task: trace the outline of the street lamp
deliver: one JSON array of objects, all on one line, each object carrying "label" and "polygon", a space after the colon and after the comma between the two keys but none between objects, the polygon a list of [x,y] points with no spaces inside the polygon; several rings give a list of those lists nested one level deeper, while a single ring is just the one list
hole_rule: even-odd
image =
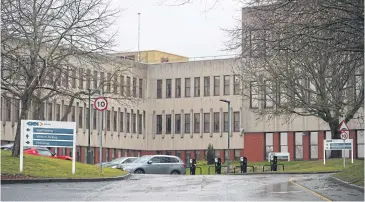
[{"label": "street lamp", "polygon": [[227,175],[230,171],[230,102],[232,101],[221,99],[218,101],[224,102],[228,104],[228,155],[227,170]]},{"label": "street lamp", "polygon": [[88,92],[88,96],[89,94],[88,101],[89,108],[88,117],[88,129],[89,127],[88,134],[88,146],[87,159],[87,163],[90,164],[91,164],[91,150],[90,146],[91,132],[91,117],[90,119],[91,115],[91,90],[89,87]]}]

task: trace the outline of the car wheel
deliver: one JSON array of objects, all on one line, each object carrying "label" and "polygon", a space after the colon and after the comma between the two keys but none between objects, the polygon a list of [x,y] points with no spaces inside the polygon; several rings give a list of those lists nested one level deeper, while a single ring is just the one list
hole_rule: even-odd
[{"label": "car wheel", "polygon": [[142,169],[138,169],[133,173],[138,174],[145,174],[145,173]]},{"label": "car wheel", "polygon": [[181,172],[175,170],[170,173],[173,175],[179,175],[180,173]]}]

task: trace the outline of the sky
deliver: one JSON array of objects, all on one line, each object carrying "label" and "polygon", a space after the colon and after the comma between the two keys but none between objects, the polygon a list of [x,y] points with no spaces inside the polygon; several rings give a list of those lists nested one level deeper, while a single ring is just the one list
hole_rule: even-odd
[{"label": "sky", "polygon": [[138,13],[140,13],[140,50],[158,50],[189,57],[197,57],[214,56],[232,54],[221,50],[225,48],[224,42],[228,40],[227,33],[221,29],[233,28],[238,23],[237,20],[240,19],[241,9],[240,3],[234,0],[195,0],[191,3],[179,6],[169,6],[177,1],[175,0],[113,0],[112,5],[123,9],[115,26],[119,31],[116,39],[117,45],[116,50],[121,51],[138,51]]}]

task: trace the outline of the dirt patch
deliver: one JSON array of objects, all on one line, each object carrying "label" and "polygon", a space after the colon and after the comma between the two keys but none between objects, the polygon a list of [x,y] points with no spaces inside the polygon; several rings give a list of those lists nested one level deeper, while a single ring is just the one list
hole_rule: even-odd
[{"label": "dirt patch", "polygon": [[34,177],[27,175],[17,174],[13,174],[1,173],[1,180],[12,180],[16,179],[14,180],[20,179],[18,180],[25,179],[35,179]]}]

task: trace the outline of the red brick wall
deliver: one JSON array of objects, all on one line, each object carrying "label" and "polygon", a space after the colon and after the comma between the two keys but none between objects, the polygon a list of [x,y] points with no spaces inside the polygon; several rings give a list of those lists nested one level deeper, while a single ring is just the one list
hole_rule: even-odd
[{"label": "red brick wall", "polygon": [[185,153],[185,151],[180,151],[181,153],[181,160],[185,162],[186,162]]},{"label": "red brick wall", "polygon": [[205,158],[205,150],[200,150],[200,159],[198,160],[204,160]]},{"label": "red brick wall", "polygon": [[95,157],[94,162],[95,164],[99,163],[99,148],[97,147],[94,148],[94,152],[95,156],[94,154]]},{"label": "red brick wall", "polygon": [[[350,131],[350,139],[353,139],[353,148],[354,152],[353,150],[354,155],[354,159],[358,158],[357,157],[357,138],[356,131]],[[350,157],[351,159],[352,152],[351,150],[350,153]],[[364,151],[359,151],[362,152]]]},{"label": "red brick wall", "polygon": [[195,151],[193,150],[191,151],[190,152],[191,159],[195,159]]},{"label": "red brick wall", "polygon": [[288,151],[290,154],[290,159],[291,161],[294,160],[294,153],[295,155],[294,144],[295,144],[294,141],[294,132],[288,132]]},{"label": "red brick wall", "polygon": [[302,136],[303,140],[303,160],[309,160],[310,158],[309,159],[310,153],[310,132],[306,132],[306,133],[307,134]]},{"label": "red brick wall", "polygon": [[279,152],[280,150],[280,139],[279,134],[280,133],[276,132],[274,133],[273,134],[273,151],[275,152]]},{"label": "red brick wall", "polygon": [[324,155],[323,151],[324,147],[323,142],[324,144],[325,135],[325,131],[319,131],[318,134],[318,159],[323,159]]},{"label": "red brick wall", "polygon": [[106,154],[106,148],[102,148],[102,162],[106,161],[105,160]]},{"label": "red brick wall", "polygon": [[230,160],[233,161],[234,159],[234,150],[232,150],[234,149],[230,150]]},{"label": "red brick wall", "polygon": [[225,154],[224,150],[220,150],[220,154],[221,162],[224,163],[226,159],[225,158]]},{"label": "red brick wall", "polygon": [[84,163],[85,161],[85,147],[81,146],[80,147],[80,162]]},{"label": "red brick wall", "polygon": [[245,133],[244,138],[244,151],[243,153],[246,158],[247,156],[248,161],[251,162],[257,162],[264,161],[264,152],[265,148],[264,143],[265,145],[264,138],[264,133]]}]

